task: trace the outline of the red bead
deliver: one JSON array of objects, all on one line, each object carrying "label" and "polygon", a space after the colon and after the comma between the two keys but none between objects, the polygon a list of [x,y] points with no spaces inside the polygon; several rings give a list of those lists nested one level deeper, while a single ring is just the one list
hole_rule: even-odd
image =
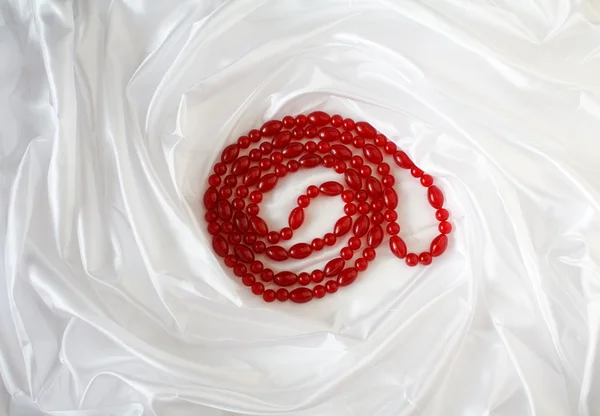
[{"label": "red bead", "polygon": [[236,177],[232,175],[229,175],[225,177],[225,181],[224,182],[227,187],[233,188],[237,183],[237,179]]},{"label": "red bead", "polygon": [[335,127],[341,127],[343,124],[343,118],[339,115],[337,114],[332,116],[330,121],[332,126]]},{"label": "red bead", "polygon": [[249,137],[245,136],[240,136],[237,142],[238,147],[244,149],[248,148],[250,144],[250,140]]},{"label": "red bead", "polygon": [[232,166],[232,174],[237,175],[241,175],[245,173],[249,169],[250,163],[248,156],[243,156],[235,160]]},{"label": "red bead", "polygon": [[331,196],[335,196],[340,195],[343,191],[343,187],[340,183],[333,181],[329,181],[322,184],[321,184],[320,188],[320,192],[326,195]]},{"label": "red bead", "polygon": [[326,277],[330,277],[338,275],[343,269],[345,264],[345,261],[341,258],[336,258],[331,260],[325,265],[324,270],[324,274]]},{"label": "red bead", "polygon": [[288,219],[288,223],[291,229],[293,230],[297,229],[301,226],[304,221],[305,216],[304,215],[304,210],[300,207],[295,207],[291,212]]},{"label": "red bead", "polygon": [[302,127],[306,126],[307,122],[307,117],[304,115],[298,115],[297,117],[296,115],[295,121],[297,126]]},{"label": "red bead", "polygon": [[393,154],[397,151],[397,147],[395,143],[388,141],[385,145],[384,149],[387,154]]},{"label": "red bead", "polygon": [[336,128],[330,127],[325,127],[321,129],[320,129],[318,134],[320,138],[320,139],[331,142],[331,141],[335,141],[339,138],[340,134],[340,133]]},{"label": "red bead", "polygon": [[383,156],[380,150],[375,146],[371,144],[365,144],[363,148],[363,154],[365,158],[366,159],[370,162],[376,164],[381,163],[383,160]]},{"label": "red bead", "polygon": [[342,161],[337,161],[334,165],[334,171],[337,173],[341,174],[345,172],[347,168],[346,163]]},{"label": "red bead", "polygon": [[370,223],[369,219],[367,215],[363,214],[363,215],[359,216],[354,223],[353,232],[355,236],[359,238],[362,237],[368,232],[369,228],[369,223]]},{"label": "red bead", "polygon": [[320,192],[318,187],[314,185],[312,185],[307,188],[307,193],[305,194],[311,198],[316,198],[319,194]]},{"label": "red bead", "polygon": [[253,244],[257,239],[256,234],[245,234],[244,237],[244,242],[247,244]]},{"label": "red bead", "polygon": [[260,236],[266,236],[268,233],[268,227],[266,223],[261,217],[252,216],[249,221],[250,225],[254,232],[255,232]]},{"label": "red bead", "polygon": [[367,165],[363,165],[360,169],[360,173],[362,177],[368,178],[371,176],[372,172],[372,171],[371,167]]},{"label": "red bead", "polygon": [[329,154],[323,157],[323,166],[328,167],[326,168],[331,168],[335,165],[336,161],[335,157]]},{"label": "red bead", "polygon": [[203,200],[206,209],[212,209],[216,205],[218,197],[218,192],[216,188],[215,187],[211,187],[209,188],[208,188],[204,195]]},{"label": "red bead", "polygon": [[356,200],[360,202],[363,202],[367,200],[368,199],[368,195],[366,191],[362,190],[356,194]]},{"label": "red bead", "polygon": [[391,210],[395,209],[397,207],[398,203],[398,198],[397,194],[395,190],[391,188],[385,188],[383,191],[383,200],[386,206]]},{"label": "red bead", "polygon": [[347,169],[344,173],[344,179],[346,180],[346,184],[351,188],[359,192],[362,188],[362,178],[361,178],[359,173],[353,169]]},{"label": "red bead", "polygon": [[283,127],[290,129],[291,128],[295,125],[295,121],[294,117],[287,115],[289,116],[286,116],[282,119]]},{"label": "red bead", "polygon": [[336,237],[339,237],[344,235],[348,232],[349,232],[352,226],[352,218],[349,216],[344,216],[337,221],[334,226],[334,233]]},{"label": "red bead", "polygon": [[405,242],[399,236],[395,235],[390,238],[389,243],[390,247],[390,251],[397,257],[401,259],[405,258],[407,254],[407,248]]},{"label": "red bead", "polygon": [[253,129],[254,130],[250,130],[248,134],[249,139],[253,142],[258,142],[261,138],[262,136],[259,130]]},{"label": "red bead", "polygon": [[299,207],[304,208],[308,207],[310,204],[310,198],[306,195],[302,195],[298,197],[297,202],[299,206]]},{"label": "red bead", "polygon": [[236,245],[240,243],[242,238],[240,234],[236,233],[233,233],[228,236],[228,238],[229,242],[233,245]]},{"label": "red bead", "polygon": [[370,206],[369,204],[365,202],[360,202],[362,203],[358,204],[358,212],[362,214],[368,214],[370,211]]},{"label": "red bead", "polygon": [[347,286],[354,282],[356,279],[358,275],[358,271],[353,267],[345,269],[341,272],[337,278],[337,281],[340,286]]},{"label": "red bead", "polygon": [[382,177],[382,185],[387,188],[388,188],[392,187],[395,183],[395,178],[391,175],[387,174]]},{"label": "red bead", "polygon": [[406,255],[405,261],[408,266],[412,267],[416,266],[419,262],[419,258],[418,257],[415,253],[410,253]]},{"label": "red bead", "polygon": [[261,279],[265,282],[270,282],[273,280],[274,274],[272,270],[267,268],[268,269],[264,269],[261,273]]},{"label": "red bead", "polygon": [[371,222],[375,225],[379,225],[383,223],[384,219],[383,213],[382,215],[381,212],[375,212],[371,217]]},{"label": "red bead", "polygon": [[268,155],[272,152],[273,148],[272,144],[268,142],[264,142],[260,144],[259,148],[260,150],[264,155]]},{"label": "red bead", "polygon": [[261,202],[263,198],[263,195],[261,191],[254,191],[250,193],[249,197],[251,202],[257,204]]},{"label": "red bead", "polygon": [[208,181],[209,185],[215,187],[220,185],[221,181],[221,179],[219,175],[213,174],[214,175],[210,175]]},{"label": "red bead", "polygon": [[233,225],[228,221],[224,222],[223,222],[221,226],[221,230],[222,232],[227,234],[232,232],[233,230]]},{"label": "red bead", "polygon": [[278,273],[274,276],[273,281],[276,284],[280,286],[289,286],[293,285],[297,282],[298,278],[298,276],[294,273],[287,271],[283,271]]},{"label": "red bead", "polygon": [[290,300],[295,303],[304,303],[308,302],[313,299],[313,294],[311,290],[307,288],[298,288],[291,291],[289,297]]},{"label": "red bead", "polygon": [[212,223],[208,225],[207,229],[209,233],[209,234],[214,235],[218,234],[220,230],[220,227],[218,223]]},{"label": "red bead", "polygon": [[344,213],[349,216],[353,215],[357,212],[357,208],[355,204],[353,203],[347,203],[344,207]]},{"label": "red bead", "polygon": [[258,295],[264,294],[263,293],[265,289],[264,284],[260,282],[255,282],[252,286],[251,291],[252,289],[253,294]]},{"label": "red bead", "polygon": [[413,164],[412,160],[410,159],[406,153],[400,150],[395,153],[393,158],[394,158],[395,163],[400,167],[405,169],[409,169],[412,168]]},{"label": "red bead", "polygon": [[345,130],[353,130],[355,127],[355,123],[352,119],[348,118],[343,121],[343,126]]},{"label": "red bead", "polygon": [[299,161],[301,166],[307,168],[309,168],[317,166],[321,164],[322,163],[322,159],[319,155],[313,154],[309,154],[302,156]]},{"label": "red bead", "polygon": [[277,149],[282,149],[288,145],[291,141],[293,137],[291,132],[287,131],[283,131],[275,136],[271,142],[273,147]]},{"label": "red bead", "polygon": [[336,242],[337,239],[335,235],[331,233],[325,233],[323,241],[324,239],[325,244],[329,246],[333,246]]},{"label": "red bead", "polygon": [[452,225],[448,222],[444,221],[439,224],[438,228],[441,234],[449,234],[452,230]]},{"label": "red bead", "polygon": [[297,127],[293,129],[292,134],[295,139],[302,139],[304,136],[304,129],[300,127]]},{"label": "red bead", "polygon": [[369,177],[367,180],[367,187],[369,194],[373,196],[374,198],[378,198],[382,196],[383,194],[383,189],[380,182],[374,177]]},{"label": "red bead", "polygon": [[273,163],[278,164],[282,162],[284,158],[283,159],[283,154],[280,152],[273,152],[270,157],[270,159]]},{"label": "red bead", "polygon": [[365,144],[365,140],[361,137],[355,137],[353,141],[353,143],[354,147],[358,148],[362,148]]},{"label": "red bead", "polygon": [[298,283],[303,286],[310,284],[311,280],[311,275],[305,272],[303,272],[298,275]]},{"label": "red bead", "polygon": [[217,213],[213,210],[210,210],[205,213],[205,220],[210,223],[210,222],[214,222],[217,221],[218,217]]},{"label": "red bead", "polygon": [[323,271],[316,269],[318,270],[313,270],[311,273],[311,278],[315,283],[319,283],[323,281],[324,277],[325,276]]},{"label": "red bead", "polygon": [[395,235],[399,233],[400,231],[400,227],[397,223],[393,222],[391,223],[389,223],[386,228],[387,233],[391,235]]},{"label": "red bead", "polygon": [[345,260],[350,260],[353,256],[353,250],[348,247],[345,247],[340,250],[340,257]]},{"label": "red bead", "polygon": [[225,256],[224,260],[224,264],[228,267],[233,268],[237,263],[237,259],[234,255],[228,254],[230,255]]},{"label": "red bead", "polygon": [[421,184],[425,187],[430,187],[433,183],[434,181],[432,176],[427,174],[424,174],[420,179]]},{"label": "red bead", "polygon": [[245,286],[249,287],[253,285],[255,282],[255,277],[251,274],[244,274],[242,278],[242,282]]},{"label": "red bead", "polygon": [[319,152],[324,153],[326,153],[330,151],[330,147],[331,147],[330,143],[329,143],[325,141],[320,141],[318,144],[318,148]]},{"label": "red bead", "polygon": [[341,144],[336,144],[331,146],[330,151],[332,155],[341,160],[350,160],[352,157],[352,152],[348,147]]},{"label": "red bead", "polygon": [[419,178],[424,174],[422,170],[416,166],[412,166],[411,169],[411,175],[416,178]]},{"label": "red bead", "polygon": [[267,174],[261,178],[258,183],[257,187],[259,191],[264,192],[262,193],[267,192],[271,190],[276,186],[278,179],[277,175],[275,174]]},{"label": "red bead", "polygon": [[358,250],[361,246],[361,242],[360,238],[356,237],[351,237],[348,242],[348,247],[353,250]]},{"label": "red bead", "polygon": [[323,298],[326,294],[327,293],[325,287],[321,285],[316,285],[312,290],[315,298]]},{"label": "red bead", "polygon": [[444,253],[447,248],[448,244],[448,237],[444,234],[439,234],[432,242],[430,248],[430,252],[433,257],[437,257]]},{"label": "red bead", "polygon": [[266,248],[266,247],[265,243],[261,241],[258,241],[253,244],[253,251],[258,254],[261,254],[265,252]]},{"label": "red bead", "polygon": [[311,245],[310,245],[306,243],[298,243],[294,245],[289,249],[290,258],[291,257],[295,259],[302,259],[308,257],[312,252],[313,251]]},{"label": "red bead", "polygon": [[316,111],[311,113],[308,115],[308,121],[312,124],[318,126],[323,126],[329,123],[330,121],[330,117],[327,113],[320,111]]},{"label": "red bead", "polygon": [[281,302],[284,302],[288,300],[289,298],[289,292],[287,289],[283,288],[279,289],[278,289],[276,293],[276,299]]},{"label": "red bead", "polygon": [[220,175],[224,175],[227,171],[227,166],[223,163],[216,163],[213,169],[216,174]]},{"label": "red bead", "polygon": [[341,143],[344,144],[352,144],[353,140],[353,137],[351,133],[346,131],[342,133],[341,132],[340,139]]},{"label": "red bead", "polygon": [[248,247],[244,245],[239,244],[234,247],[234,252],[237,257],[237,258],[246,263],[250,263],[250,262],[254,261],[254,254]]},{"label": "red bead", "polygon": [[317,136],[318,132],[317,128],[314,126],[309,126],[305,128],[305,133],[306,137],[311,138],[313,138]]},{"label": "red bead", "polygon": [[374,249],[369,247],[364,250],[363,251],[363,256],[367,261],[371,261],[375,259],[376,255],[376,253]]},{"label": "red bead", "polygon": [[449,213],[446,209],[442,208],[437,210],[435,215],[437,220],[440,221],[446,221],[449,217]]},{"label": "red bead", "polygon": [[221,155],[221,162],[225,164],[228,164],[232,162],[238,157],[239,153],[239,147],[235,144],[230,144],[224,149]]},{"label": "red bead", "polygon": [[285,176],[287,172],[287,168],[282,164],[280,164],[276,166],[274,171],[277,177],[281,177]]},{"label": "red bead", "polygon": [[256,273],[260,273],[263,271],[264,267],[263,263],[261,261],[255,260],[250,264],[250,268],[251,272]]},{"label": "red bead", "polygon": [[282,129],[283,125],[282,121],[276,120],[272,120],[265,123],[264,123],[262,127],[260,129],[261,134],[265,137],[267,137],[272,136],[276,134]]},{"label": "red bead", "polygon": [[282,247],[280,246],[271,246],[266,249],[266,252],[267,256],[273,260],[278,261],[282,261],[287,259],[288,258],[288,254],[286,250]]},{"label": "red bead", "polygon": [[236,195],[241,198],[245,198],[248,194],[248,190],[246,186],[241,186],[236,189]]},{"label": "red bead", "polygon": [[279,242],[280,238],[280,236],[278,232],[272,231],[273,232],[269,232],[267,238],[268,242],[272,244],[276,244]]},{"label": "red bead", "polygon": [[386,136],[382,134],[378,134],[375,138],[374,140],[374,144],[379,147],[384,147],[387,142],[387,140]]},{"label": "red bead", "polygon": [[356,122],[355,125],[356,132],[362,136],[363,136],[367,138],[372,139],[376,137],[377,133],[374,127],[369,124],[369,123],[361,121],[362,122]]},{"label": "red bead", "polygon": [[427,252],[424,252],[419,255],[419,262],[424,265],[428,265],[431,264],[432,260],[432,258],[431,254]]},{"label": "red bead", "polygon": [[275,299],[275,293],[272,289],[268,289],[264,291],[263,296],[263,300],[266,302],[273,302]]},{"label": "red bead", "polygon": [[350,190],[346,190],[342,192],[341,196],[343,201],[347,203],[352,202],[354,199],[354,192],[353,192]]},{"label": "red bead", "polygon": [[380,199],[376,199],[378,200],[374,200],[371,204],[371,211],[376,212],[381,212],[385,206],[384,201]]},{"label": "red bead", "polygon": [[428,199],[431,206],[437,209],[438,209],[442,208],[444,201],[444,197],[441,191],[437,186],[433,185],[428,188]]},{"label": "red bead", "polygon": [[355,262],[355,268],[359,271],[363,271],[367,269],[368,265],[368,263],[366,259],[362,258],[358,258]]},{"label": "red bead", "polygon": [[295,172],[299,170],[300,166],[299,162],[298,162],[295,160],[291,160],[287,162],[287,170],[290,172]]},{"label": "red bead", "polygon": [[380,245],[383,240],[384,234],[382,227],[378,225],[370,229],[367,236],[367,244],[372,248],[376,248]]},{"label": "red bead", "polygon": [[220,189],[219,193],[222,199],[223,198],[228,198],[231,196],[232,192],[232,190],[231,189],[227,187],[224,187]]},{"label": "red bead", "polygon": [[246,266],[241,263],[237,263],[234,267],[233,271],[234,273],[237,277],[242,277],[245,273],[246,275],[247,270]]},{"label": "red bead", "polygon": [[259,163],[260,170],[267,171],[271,168],[272,165],[271,160],[267,158],[263,158]]},{"label": "red bead", "polygon": [[323,239],[319,238],[314,238],[311,244],[311,248],[312,246],[313,250],[318,251],[322,249],[323,249],[325,243],[324,243]]},{"label": "red bead", "polygon": [[329,280],[325,285],[325,286],[327,293],[332,294],[338,291],[339,286],[337,282],[333,280]]},{"label": "red bead", "polygon": [[364,164],[364,162],[361,156],[356,155],[352,157],[351,161],[352,167],[357,168],[357,169],[363,166]]},{"label": "red bead", "polygon": [[377,172],[381,175],[385,175],[389,173],[390,171],[390,165],[384,162],[382,163],[380,163],[377,167]]},{"label": "red bead", "polygon": [[230,203],[226,200],[222,199],[217,202],[217,212],[222,219],[224,220],[228,220],[230,219],[232,215],[232,211]]},{"label": "red bead", "polygon": [[384,213],[384,217],[385,221],[391,222],[396,221],[397,217],[397,213],[392,209],[389,210],[388,210]]}]

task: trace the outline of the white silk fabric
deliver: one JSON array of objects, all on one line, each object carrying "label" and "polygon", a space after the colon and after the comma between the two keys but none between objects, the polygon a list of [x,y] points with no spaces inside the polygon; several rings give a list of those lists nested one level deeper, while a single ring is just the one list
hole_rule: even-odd
[{"label": "white silk fabric", "polygon": [[[5,0],[0,5],[0,325],[1,414],[74,416],[227,415],[362,416],[438,415],[539,416],[600,416],[600,4],[593,0],[344,0],[277,1]],[[454,227],[447,253],[428,267],[410,268],[391,254],[386,242],[377,249],[377,258],[352,286],[305,305],[262,302],[233,276],[211,250],[201,202],[208,176],[223,147],[267,120],[317,109],[369,122],[406,151],[443,189]],[[399,224],[410,249],[420,253],[436,234],[436,223],[423,188],[405,171],[393,167],[400,195]],[[288,175],[262,203],[261,211],[273,229],[284,226],[298,196],[311,184],[340,177],[325,169]],[[307,210],[307,222],[292,241],[305,241],[326,233],[343,211],[340,199],[318,200]],[[340,249],[340,245],[286,267],[299,271],[320,267]]]}]

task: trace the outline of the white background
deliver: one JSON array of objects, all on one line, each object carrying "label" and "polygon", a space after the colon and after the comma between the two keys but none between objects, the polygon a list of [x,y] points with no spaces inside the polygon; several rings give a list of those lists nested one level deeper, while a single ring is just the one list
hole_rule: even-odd
[{"label": "white background", "polygon": [[[5,389],[0,400],[8,415],[149,415],[442,416],[600,415],[600,4],[595,0],[264,1],[4,0],[0,5],[0,364]],[[265,303],[232,277],[211,252],[200,202],[207,175],[223,147],[267,119],[316,109],[368,121],[404,149],[443,188],[455,228],[448,251],[430,267],[408,268],[382,245],[372,266],[352,286],[307,305]],[[423,251],[437,231],[423,188],[405,172],[397,172],[401,234],[415,252]],[[312,177],[301,173],[286,177],[261,208],[271,224],[284,225],[297,196],[309,185],[336,175],[324,169]],[[341,201],[333,200],[312,205],[298,242],[328,231],[341,213]],[[333,256],[334,248],[297,264],[295,270],[311,270]]]}]

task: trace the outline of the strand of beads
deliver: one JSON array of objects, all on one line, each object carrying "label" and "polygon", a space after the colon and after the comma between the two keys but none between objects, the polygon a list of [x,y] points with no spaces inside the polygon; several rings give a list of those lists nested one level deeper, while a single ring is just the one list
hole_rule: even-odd
[{"label": "strand of beads", "polygon": [[[444,196],[432,177],[418,168],[406,154],[368,123],[317,111],[308,115],[286,116],[281,120],[269,120],[258,130],[254,129],[223,150],[220,162],[215,164],[203,199],[208,232],[212,235],[213,250],[245,285],[269,303],[275,300],[302,303],[334,293],[342,286],[351,285],[376,257],[376,249],[389,234],[389,248],[395,256],[404,260],[408,266],[427,265],[445,252],[452,227],[448,221],[449,213],[443,208]],[[398,196],[393,187],[395,181],[385,157],[390,157],[397,166],[408,170],[426,188],[429,203],[434,208],[440,234],[432,240],[429,251],[420,253],[409,252],[400,232],[397,217]],[[272,231],[260,215],[260,205],[264,194],[274,189],[281,178],[300,169],[308,169],[323,165],[344,176],[343,182],[331,181],[308,187],[305,194],[298,196],[296,207],[289,214],[288,227]],[[344,204],[344,214],[329,232],[309,242],[301,242],[286,248],[278,243],[291,239],[294,233],[305,221],[305,211],[313,198],[321,197],[341,197]],[[290,259],[303,259],[347,236],[347,241],[337,257],[329,261],[324,268],[298,274],[284,270],[276,271],[265,266],[264,259],[273,264],[281,264]]]}]

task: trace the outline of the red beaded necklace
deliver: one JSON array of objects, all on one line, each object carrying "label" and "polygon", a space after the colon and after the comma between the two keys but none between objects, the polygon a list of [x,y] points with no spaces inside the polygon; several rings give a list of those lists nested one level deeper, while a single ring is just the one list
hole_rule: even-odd
[{"label": "red beaded necklace", "polygon": [[[214,164],[214,173],[208,179],[209,187],[204,195],[205,215],[214,250],[253,293],[262,296],[266,302],[290,300],[297,303],[304,303],[336,292],[340,286],[349,286],[376,256],[375,250],[383,241],[385,232],[390,235],[389,244],[391,252],[412,267],[420,263],[426,265],[446,250],[452,226],[448,221],[449,213],[443,208],[444,198],[440,189],[433,184],[434,179],[416,166],[406,154],[369,124],[318,111],[308,115],[286,116],[281,120],[269,120],[258,130],[252,130],[222,151],[221,162]],[[431,241],[430,250],[419,255],[407,252],[406,244],[399,235],[400,227],[396,222],[398,197],[393,187],[395,180],[390,173],[390,166],[384,162],[384,154],[391,155],[397,166],[406,169],[426,187],[429,202],[436,211],[440,234]],[[272,190],[280,178],[301,168],[312,168],[320,165],[327,167],[344,176],[346,186],[334,181],[309,186],[305,194],[298,197],[298,206],[289,214],[289,226],[278,231],[270,231],[266,222],[258,215],[263,194]],[[340,196],[345,204],[344,215],[336,222],[332,231],[308,243],[297,243],[287,249],[277,244],[282,240],[289,240],[304,221],[304,210],[318,195],[327,196]],[[275,263],[290,259],[303,259],[327,246],[331,246],[348,233],[352,234],[345,247],[340,250],[340,256],[329,261],[323,269],[298,274],[288,271],[275,272],[256,259],[256,255],[264,255]],[[363,244],[367,245],[352,265],[347,264]],[[364,158],[353,153],[349,146],[362,150]],[[265,288],[265,283],[269,286],[278,286],[280,289]],[[286,289],[292,286],[300,286],[292,290]],[[312,283],[316,284],[311,288],[305,287]],[[374,169],[380,178],[375,177]]]}]

